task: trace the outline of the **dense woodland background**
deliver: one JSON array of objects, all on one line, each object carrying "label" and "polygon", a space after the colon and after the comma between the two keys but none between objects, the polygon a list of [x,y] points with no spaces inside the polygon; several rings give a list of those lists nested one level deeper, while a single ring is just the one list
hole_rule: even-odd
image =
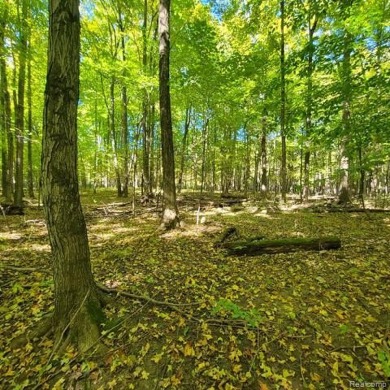
[{"label": "dense woodland background", "polygon": [[170,0],[132,0],[64,1],[6,0],[0,4],[0,77],[1,197],[0,210],[0,387],[6,389],[261,389],[347,389],[353,387],[386,387],[390,377],[389,226],[390,133],[389,128],[389,2],[385,0],[317,0],[175,1],[170,9]]},{"label": "dense woodland background", "polygon": [[[233,191],[279,194],[284,198],[288,192],[306,200],[310,194],[339,195],[342,186],[354,195],[383,195],[389,192],[389,5],[387,0],[309,1],[211,1],[179,0],[172,5],[171,26],[171,88],[177,188],[227,193]],[[158,106],[158,70],[157,1],[110,1],[82,2],[82,41],[79,113],[79,168],[81,185],[85,188],[117,187],[118,196],[126,196],[139,188],[145,195],[159,190],[162,185],[162,171]],[[0,6],[1,93],[0,112],[2,192],[5,198],[20,205],[23,194],[33,197],[39,190],[41,134],[47,46],[47,6],[43,1],[7,1]]]}]

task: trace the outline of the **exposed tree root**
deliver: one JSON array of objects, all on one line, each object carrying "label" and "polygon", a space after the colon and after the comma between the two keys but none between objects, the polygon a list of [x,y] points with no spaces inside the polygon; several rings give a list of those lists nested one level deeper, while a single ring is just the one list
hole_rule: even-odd
[{"label": "exposed tree root", "polygon": [[201,318],[193,315],[179,308],[185,306],[197,305],[201,303],[179,304],[173,303],[165,301],[159,301],[152,298],[146,296],[133,294],[128,292],[106,287],[99,284],[98,287],[103,291],[110,294],[115,294],[123,296],[134,299],[140,300],[157,305],[166,307],[197,323],[207,323],[210,325],[222,326],[223,325],[235,327],[253,327],[247,321],[239,319],[210,318]]},{"label": "exposed tree root", "polygon": [[42,319],[39,324],[38,324],[31,330],[25,333],[14,338],[11,343],[11,349],[16,349],[21,348],[25,345],[31,340],[38,338],[48,337],[53,334],[53,319],[52,315],[48,315]]}]

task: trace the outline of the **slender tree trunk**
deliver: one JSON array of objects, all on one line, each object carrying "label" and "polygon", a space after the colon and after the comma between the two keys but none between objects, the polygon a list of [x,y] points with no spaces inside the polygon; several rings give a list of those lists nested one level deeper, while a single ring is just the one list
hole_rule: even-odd
[{"label": "slender tree trunk", "polygon": [[117,195],[119,198],[123,195],[122,191],[121,180],[120,170],[118,158],[118,143],[116,130],[115,125],[115,79],[113,76],[110,83],[110,121],[111,145],[114,158],[114,166],[116,179]]},{"label": "slender tree trunk", "polygon": [[280,170],[281,178],[281,191],[283,202],[286,203],[287,199],[287,161],[286,138],[286,96],[285,73],[286,73],[285,66],[285,1],[281,0],[280,4],[281,20],[281,24],[280,63],[281,85],[281,106],[280,115],[281,137],[281,172]]},{"label": "slender tree trunk", "polygon": [[[154,141],[155,135],[155,103],[150,104],[150,116],[148,126],[148,131],[150,135],[150,148],[149,146],[150,152],[149,151],[150,161],[150,165],[149,169],[150,173],[150,187],[149,189],[152,194],[152,192],[156,185],[155,162],[154,149],[155,151],[155,139]],[[160,148],[157,149],[160,150]]]},{"label": "slender tree trunk", "polygon": [[246,123],[244,127],[246,135],[245,155],[244,176],[244,190],[245,196],[246,198],[249,190],[249,181],[251,168],[250,164],[251,160],[251,147],[250,136],[249,131]]},{"label": "slender tree trunk", "polygon": [[86,226],[80,202],[77,169],[77,111],[79,91],[80,16],[79,18],[79,0],[70,0],[66,2],[50,0],[49,11],[49,46],[48,71],[45,98],[42,149],[42,192],[45,214],[52,251],[53,259],[55,305],[53,323],[56,343],[54,347],[58,347],[63,343],[72,342],[82,351],[89,349],[98,341],[100,333],[99,326],[103,318],[98,292],[91,272],[90,257]]},{"label": "slender tree trunk", "polygon": [[[129,161],[128,128],[128,112],[127,105],[128,103],[126,83],[124,79],[121,92],[122,102],[122,116],[121,120],[122,130],[122,139],[123,161],[123,186],[121,194],[125,197],[128,197],[129,193],[128,187],[129,185]],[[121,34],[121,38],[122,60],[125,65],[126,59],[126,54],[125,35],[124,37],[125,30],[123,24],[121,12],[119,9],[119,23]],[[124,69],[123,73],[123,77],[125,78],[126,72]],[[124,64],[124,68],[126,68]]]},{"label": "slender tree trunk", "polygon": [[268,181],[267,172],[268,168],[267,153],[267,118],[264,114],[262,121],[262,125],[261,146],[261,166],[262,170],[261,179],[261,191],[264,197],[265,195],[266,197],[268,190]]},{"label": "slender tree trunk", "polygon": [[183,181],[184,169],[186,153],[187,143],[188,134],[190,126],[191,118],[191,106],[187,108],[186,109],[186,115],[184,127],[184,131],[183,135],[181,148],[180,165],[180,169],[178,185],[178,193],[180,193],[182,189],[183,185]]},{"label": "slender tree trunk", "polygon": [[2,151],[1,149],[2,165],[2,196],[9,202],[12,194],[13,161],[13,139],[11,131],[11,114],[10,95],[8,89],[5,48],[5,30],[8,17],[8,4],[5,2],[3,12],[0,19],[0,79],[1,83],[0,88],[0,119],[1,143]]},{"label": "slender tree trunk", "polygon": [[27,20],[27,3],[22,0],[22,13],[20,16],[19,56],[18,88],[17,93],[17,103],[15,109],[15,121],[16,143],[16,153],[15,176],[15,185],[14,204],[19,207],[23,207],[23,196],[24,146],[24,129],[25,125],[24,116],[24,109],[26,70],[27,42],[27,30],[26,26]]},{"label": "slender tree trunk", "polygon": [[[143,92],[142,111],[143,155],[143,179],[142,192],[146,194],[151,194],[152,190],[151,181],[151,171],[150,162],[151,156],[150,154],[151,150],[150,117],[150,106],[148,92],[145,87]],[[144,0],[142,35],[142,64],[144,75],[145,77],[148,73],[148,49],[147,45],[148,13],[148,1]]]},{"label": "slender tree trunk", "polygon": [[213,194],[214,192],[217,188],[217,177],[216,170],[217,172],[216,163],[216,149],[215,145],[217,144],[217,136],[218,136],[216,127],[214,125],[213,128],[213,143],[214,147],[212,149],[212,190]]},{"label": "slender tree trunk", "polygon": [[[341,150],[341,163],[340,167],[341,171],[341,181],[339,191],[339,203],[346,204],[350,202],[349,173],[350,158],[348,150],[349,137],[351,133],[351,87],[352,83],[351,64],[352,40],[352,36],[348,31],[344,31],[343,46],[342,80],[342,95],[343,101],[342,118],[343,132]],[[349,17],[349,9],[351,6],[353,0],[347,0],[346,5],[346,17]]]},{"label": "slender tree trunk", "polygon": [[179,221],[179,217],[176,199],[174,154],[173,141],[171,111],[170,88],[169,83],[170,73],[169,69],[170,55],[170,0],[160,0],[159,15],[159,36],[160,40],[159,47],[159,53],[160,57],[159,64],[160,105],[161,140],[162,148],[163,178],[163,188],[164,204],[162,222],[165,228],[174,228]]},{"label": "slender tree trunk", "polygon": [[[314,35],[318,21],[316,18],[312,24],[311,20],[312,16],[310,11],[308,17],[308,46],[309,44],[308,52],[307,75],[306,107],[306,121],[305,125],[306,135],[306,144],[308,145],[310,135],[312,131],[313,89],[313,73],[314,69],[313,65],[314,45]],[[304,202],[308,203],[310,188],[309,189],[310,180],[310,156],[311,154],[309,146],[306,146],[304,156],[304,179],[303,198]]]},{"label": "slender tree trunk", "polygon": [[33,133],[32,110],[32,85],[31,62],[31,51],[30,42],[28,49],[27,77],[27,93],[28,115],[28,120],[27,124],[28,136],[27,146],[28,158],[28,177],[27,175],[28,183],[28,194],[30,198],[34,198],[34,193],[33,170],[33,164],[32,141]]},{"label": "slender tree trunk", "polygon": [[209,118],[207,118],[204,123],[202,134],[202,153],[201,174],[201,185],[200,192],[203,193],[205,181],[205,177],[206,157],[207,142],[208,134]]}]

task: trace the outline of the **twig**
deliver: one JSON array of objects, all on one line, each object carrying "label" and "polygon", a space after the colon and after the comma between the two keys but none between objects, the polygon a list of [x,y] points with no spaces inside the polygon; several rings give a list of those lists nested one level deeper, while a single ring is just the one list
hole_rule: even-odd
[{"label": "twig", "polygon": [[[201,322],[200,318],[195,317],[190,314],[183,311],[178,307],[182,306],[187,304],[177,304],[166,301],[159,301],[152,298],[146,296],[133,294],[128,292],[110,288],[104,286],[98,283],[98,288],[104,292],[109,293],[113,293],[127,297],[141,300],[158,305],[166,306],[175,311],[183,315],[196,321],[197,322]],[[192,303],[186,305],[196,305],[201,303]]]}]

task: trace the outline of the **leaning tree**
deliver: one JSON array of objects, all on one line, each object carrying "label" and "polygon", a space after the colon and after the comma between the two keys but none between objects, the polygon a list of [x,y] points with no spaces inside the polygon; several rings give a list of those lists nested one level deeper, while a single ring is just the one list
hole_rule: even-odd
[{"label": "leaning tree", "polygon": [[77,111],[79,95],[80,27],[79,0],[49,0],[49,39],[48,62],[45,96],[42,150],[42,195],[53,259],[55,306],[52,323],[57,347],[71,341],[82,351],[91,347],[100,337],[99,325],[103,317],[99,293],[92,275],[86,225],[80,203],[77,168]]}]

